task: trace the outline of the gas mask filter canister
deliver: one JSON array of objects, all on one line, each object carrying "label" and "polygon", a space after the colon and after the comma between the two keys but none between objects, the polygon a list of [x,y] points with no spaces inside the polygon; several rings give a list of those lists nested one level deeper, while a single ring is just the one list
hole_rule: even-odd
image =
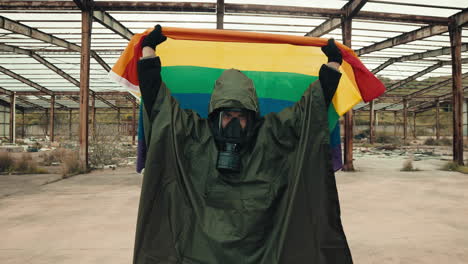
[{"label": "gas mask filter canister", "polygon": [[242,140],[243,130],[241,126],[240,122],[238,118],[232,118],[226,127],[222,128],[222,118],[225,111],[220,111],[219,125],[220,133],[224,141],[218,153],[217,163],[216,165],[218,170],[223,173],[238,173],[241,169],[240,144]]}]

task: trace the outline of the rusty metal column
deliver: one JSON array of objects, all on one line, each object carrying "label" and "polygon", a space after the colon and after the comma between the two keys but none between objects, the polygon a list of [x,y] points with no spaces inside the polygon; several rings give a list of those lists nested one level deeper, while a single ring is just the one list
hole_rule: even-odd
[{"label": "rusty metal column", "polygon": [[217,29],[223,29],[224,27],[224,17],[225,7],[224,0],[217,0],[216,12],[217,20]]},{"label": "rusty metal column", "polygon": [[369,143],[372,144],[374,143],[375,135],[375,130],[374,132],[375,127],[374,126],[375,116],[374,105],[374,101],[372,101],[368,104],[370,105],[369,114]]},{"label": "rusty metal column", "polygon": [[375,140],[377,133],[379,125],[379,114],[377,110],[374,110],[374,140]]},{"label": "rusty metal column", "polygon": [[55,95],[51,95],[50,108],[49,126],[51,127],[49,128],[50,134],[50,141],[53,142],[54,142],[54,136],[55,132],[54,129],[55,111]]},{"label": "rusty metal column", "polygon": [[90,61],[91,35],[92,25],[92,1],[88,0],[83,0],[82,22],[81,47],[80,88],[79,135],[80,150],[79,155],[80,162],[83,169],[87,170],[88,166],[88,140],[89,126],[88,122],[89,114],[89,83]]},{"label": "rusty metal column", "polygon": [[397,111],[394,111],[394,137],[396,137],[397,133]]},{"label": "rusty metal column", "polygon": [[[348,111],[344,116],[344,158],[343,171],[354,171],[353,158],[353,111]],[[351,48],[351,39],[352,23],[352,19],[344,17],[342,20],[342,30],[343,44]]]},{"label": "rusty metal column", "polygon": [[92,138],[95,139],[96,135],[96,115],[95,98],[95,94],[92,95],[91,106],[91,128]]},{"label": "rusty metal column", "polygon": [[465,118],[466,123],[464,124],[464,128],[466,128],[466,132],[467,130],[466,135],[468,141],[468,99],[465,99],[464,106],[465,104],[466,113],[465,111],[466,116],[466,120]]},{"label": "rusty metal column", "polygon": [[413,112],[413,138],[415,139],[417,138],[416,131],[417,127],[416,126],[416,114],[417,116],[416,112]]},{"label": "rusty metal column", "polygon": [[403,99],[403,135],[404,143],[406,143],[407,139],[407,107],[407,98]]},{"label": "rusty metal column", "polygon": [[46,107],[45,111],[46,123],[44,126],[45,128],[45,138],[48,134],[49,136],[49,121],[50,123],[49,118],[50,118],[49,115],[49,111]]},{"label": "rusty metal column", "polygon": [[440,103],[438,99],[436,101],[436,138],[437,140],[440,139]]},{"label": "rusty metal column", "polygon": [[71,141],[72,137],[72,109],[69,109],[69,125],[68,123],[69,127],[69,138]]},{"label": "rusty metal column", "polygon": [[23,108],[22,113],[22,137],[24,140],[25,136],[25,111]]},{"label": "rusty metal column", "polygon": [[449,24],[449,29],[451,46],[452,68],[452,75],[453,85],[452,90],[453,96],[452,100],[453,110],[453,161],[459,165],[463,165],[463,107],[463,91],[461,73],[461,31],[461,27],[457,27],[453,17]]},{"label": "rusty metal column", "polygon": [[117,111],[117,132],[121,133],[120,132],[120,128],[121,114],[120,108],[118,108]]},{"label": "rusty metal column", "polygon": [[133,107],[132,108],[133,112],[132,119],[132,145],[135,145],[136,128],[136,102],[134,99],[133,103]]},{"label": "rusty metal column", "polygon": [[16,112],[15,114],[16,108],[16,101],[15,94],[13,91],[10,96],[10,114],[9,127],[9,131],[10,143],[14,143],[15,141],[15,136],[16,130],[15,132],[16,122]]}]

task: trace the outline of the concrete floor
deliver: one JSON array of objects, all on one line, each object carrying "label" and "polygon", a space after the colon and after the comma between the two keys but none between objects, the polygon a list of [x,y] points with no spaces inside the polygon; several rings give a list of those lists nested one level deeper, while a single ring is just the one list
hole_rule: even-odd
[{"label": "concrete floor", "polygon": [[[399,172],[404,159],[363,156],[355,162],[358,173],[337,173],[337,178],[342,210],[342,218],[355,263],[374,263],[378,264],[393,263],[439,263],[468,264],[468,175],[436,170],[443,162],[435,160],[423,160],[414,163],[422,172]],[[0,264],[82,263],[91,264],[114,263],[131,263],[135,225],[141,180],[141,176],[128,169],[98,171],[55,182],[53,176],[10,176],[0,175]]]}]

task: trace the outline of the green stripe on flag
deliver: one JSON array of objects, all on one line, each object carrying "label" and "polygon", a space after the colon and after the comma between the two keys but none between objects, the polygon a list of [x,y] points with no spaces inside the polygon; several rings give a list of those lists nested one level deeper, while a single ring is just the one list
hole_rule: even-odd
[{"label": "green stripe on flag", "polygon": [[[304,92],[309,86],[313,82],[319,77],[295,73],[279,72],[245,71],[241,71],[253,80],[257,92],[257,96],[261,98],[266,98],[290,101],[294,102],[299,100]],[[173,93],[204,93],[211,94],[214,87],[215,82],[225,69],[210,68],[191,66],[168,66],[162,68],[162,75],[164,81]]]}]

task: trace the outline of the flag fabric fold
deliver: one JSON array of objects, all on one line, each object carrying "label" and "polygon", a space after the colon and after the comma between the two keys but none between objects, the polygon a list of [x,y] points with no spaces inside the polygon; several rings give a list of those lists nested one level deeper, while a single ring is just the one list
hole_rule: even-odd
[{"label": "flag fabric fold", "polygon": [[[183,108],[194,109],[202,116],[207,117],[209,99],[216,80],[225,69],[235,68],[240,70],[253,80],[259,98],[261,114],[280,111],[296,102],[311,83],[318,79],[318,73],[321,65],[327,62],[327,58],[320,49],[327,44],[327,39],[222,30],[192,29],[163,27],[163,34],[168,37],[167,41],[157,46],[156,52],[162,62],[162,78]],[[343,63],[340,70],[343,74],[328,110],[328,118],[333,164],[335,170],[340,169],[342,164],[339,124],[339,117],[361,101],[368,102],[381,95],[385,90],[384,86],[362,63],[351,49],[337,42],[343,56]],[[141,42],[152,29],[148,29],[145,33],[135,34],[110,73],[109,77],[135,93],[139,94],[137,71],[137,63],[141,56]],[[144,165],[144,136],[139,128],[138,138],[139,144],[137,171],[140,172]]]}]

